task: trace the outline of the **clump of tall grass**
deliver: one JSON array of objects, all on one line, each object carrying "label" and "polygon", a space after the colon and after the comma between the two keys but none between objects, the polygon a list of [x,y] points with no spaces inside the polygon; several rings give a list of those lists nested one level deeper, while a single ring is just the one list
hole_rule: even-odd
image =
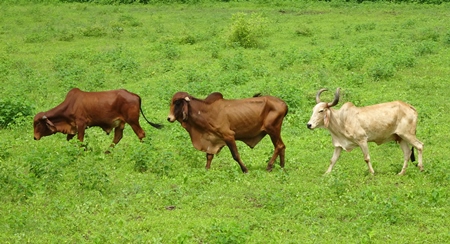
[{"label": "clump of tall grass", "polygon": [[5,128],[10,125],[14,123],[22,118],[32,115],[34,108],[29,102],[15,98],[13,99],[0,99],[0,129]]},{"label": "clump of tall grass", "polygon": [[227,38],[228,44],[231,46],[240,46],[246,48],[257,48],[262,46],[261,38],[266,34],[266,27],[268,23],[268,19],[264,17],[260,14],[255,13],[250,15],[241,12],[233,15],[232,17],[232,21]]},{"label": "clump of tall grass", "polygon": [[449,33],[448,31],[444,37],[444,43],[448,45],[450,45],[450,30]]},{"label": "clump of tall grass", "polygon": [[376,81],[383,80],[385,80],[394,76],[397,71],[394,65],[390,62],[379,61],[372,66],[370,67],[369,72],[370,76]]}]

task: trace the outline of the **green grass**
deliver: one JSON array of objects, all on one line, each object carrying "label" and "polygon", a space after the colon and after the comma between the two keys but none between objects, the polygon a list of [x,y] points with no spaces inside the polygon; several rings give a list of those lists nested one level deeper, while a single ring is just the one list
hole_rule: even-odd
[{"label": "green grass", "polygon": [[[259,4],[230,2],[189,5],[122,5],[110,6],[83,4],[0,4],[0,117],[0,143],[0,242],[5,243],[58,243],[62,242],[137,243],[445,243],[450,237],[448,213],[450,209],[448,158],[449,115],[447,111],[450,72],[448,4],[430,5],[375,3],[352,4],[338,3],[285,3]],[[200,99],[217,90],[229,99],[249,97],[259,92],[280,97],[289,104],[289,112],[283,124],[282,136],[286,146],[286,167],[282,171],[278,164],[270,174],[264,170],[273,150],[270,139],[266,138],[253,150],[238,141],[238,149],[250,173],[244,175],[226,148],[215,158],[209,171],[204,170],[206,161],[204,153],[195,150],[186,131],[177,123],[165,123],[171,97],[176,91],[186,91]],[[370,176],[359,148],[350,153],[344,152],[330,175],[323,176],[333,151],[330,134],[325,130],[306,130],[317,90],[325,87],[333,90],[342,87],[341,105],[348,100],[360,106],[402,99],[415,106],[420,114],[417,135],[424,144],[424,173],[411,164],[404,177],[395,175],[401,170],[403,154],[396,143],[369,146],[375,174]],[[151,121],[166,124],[162,130],[156,130],[141,120],[147,136],[141,144],[128,125],[123,138],[110,155],[103,153],[113,139],[98,128],[87,129],[85,141],[89,150],[83,151],[76,140],[68,142],[62,133],[33,141],[32,120],[35,113],[48,110],[59,104],[72,87],[90,91],[124,88],[141,95],[145,114]],[[321,100],[332,100],[333,92],[325,92]]]}]

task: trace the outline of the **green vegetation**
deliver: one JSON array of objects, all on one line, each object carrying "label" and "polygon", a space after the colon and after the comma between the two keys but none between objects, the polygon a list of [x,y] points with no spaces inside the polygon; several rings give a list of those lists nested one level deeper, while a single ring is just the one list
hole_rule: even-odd
[{"label": "green vegetation", "polygon": [[[449,240],[450,180],[447,137],[450,133],[448,107],[450,67],[450,23],[448,19],[448,4],[434,5],[371,3],[268,1],[157,5],[102,5],[48,1],[44,3],[27,3],[18,0],[0,4],[0,242],[8,243],[300,243],[443,243]],[[273,150],[269,137],[252,150],[239,141],[238,148],[249,173],[243,175],[226,148],[215,158],[209,171],[205,170],[205,155],[192,147],[188,134],[179,124],[166,122],[171,96],[178,91],[186,91],[202,99],[215,90],[222,92],[225,98],[244,98],[260,92],[280,97],[288,103],[289,111],[283,126],[282,135],[286,146],[286,167],[283,171],[278,164],[270,174],[264,170]],[[402,166],[402,153],[398,145],[392,142],[381,146],[369,145],[376,176],[370,176],[359,149],[343,154],[330,175],[324,176],[333,150],[329,133],[325,130],[306,130],[317,90],[326,87],[333,91],[338,87],[342,88],[341,106],[347,100],[361,106],[401,99],[415,106],[419,113],[417,136],[425,144],[423,173],[411,164],[404,177],[396,176]],[[147,136],[141,144],[128,125],[123,139],[109,155],[103,153],[113,139],[97,127],[86,131],[86,152],[75,139],[68,142],[61,133],[33,141],[32,119],[35,113],[48,110],[59,104],[72,87],[91,91],[124,88],[141,95],[145,114],[152,121],[166,124],[162,130],[156,130],[140,120]],[[333,92],[324,92],[321,100],[333,99]]]}]

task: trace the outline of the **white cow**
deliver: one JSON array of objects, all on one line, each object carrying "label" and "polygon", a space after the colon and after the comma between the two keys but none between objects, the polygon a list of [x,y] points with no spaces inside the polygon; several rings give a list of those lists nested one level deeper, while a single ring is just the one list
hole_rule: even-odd
[{"label": "white cow", "polygon": [[[418,167],[422,172],[423,168],[422,160],[423,144],[416,137],[417,112],[414,107],[401,101],[397,101],[379,104],[363,107],[357,107],[353,104],[349,102],[345,103],[339,110],[331,108],[339,102],[340,88],[337,88],[333,102],[328,103],[320,101],[320,94],[328,89],[323,89],[319,90],[316,96],[316,104],[307,126],[311,130],[317,128],[327,128],[331,133],[333,145],[335,146],[334,153],[330,161],[330,165],[326,173],[330,173],[332,169],[339,157],[342,150],[350,151],[356,147],[360,147],[364,155],[364,159],[368,166],[370,174],[374,174],[370,159],[368,147],[368,142],[374,142],[379,145],[389,141],[397,141],[404,153],[404,163],[399,175],[403,175],[408,165],[408,160],[415,161],[413,148],[416,148],[418,152]],[[413,146],[410,151],[409,144]]]}]

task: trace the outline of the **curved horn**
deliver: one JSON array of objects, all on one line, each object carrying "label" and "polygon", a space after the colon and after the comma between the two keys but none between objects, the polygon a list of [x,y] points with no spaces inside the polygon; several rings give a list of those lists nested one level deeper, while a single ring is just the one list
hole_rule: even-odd
[{"label": "curved horn", "polygon": [[186,95],[185,100],[188,102],[190,102],[190,98],[187,96]]},{"label": "curved horn", "polygon": [[330,103],[328,103],[328,107],[332,107],[336,105],[339,101],[340,93],[340,88],[336,88],[338,89],[336,90],[334,100]]},{"label": "curved horn", "polygon": [[325,89],[320,89],[317,94],[316,97],[316,103],[320,103],[321,102],[320,99],[320,94],[323,92],[329,90],[327,89],[323,88]]},{"label": "curved horn", "polygon": [[43,115],[41,119],[46,120],[47,118],[48,117],[44,115],[44,117]]}]

